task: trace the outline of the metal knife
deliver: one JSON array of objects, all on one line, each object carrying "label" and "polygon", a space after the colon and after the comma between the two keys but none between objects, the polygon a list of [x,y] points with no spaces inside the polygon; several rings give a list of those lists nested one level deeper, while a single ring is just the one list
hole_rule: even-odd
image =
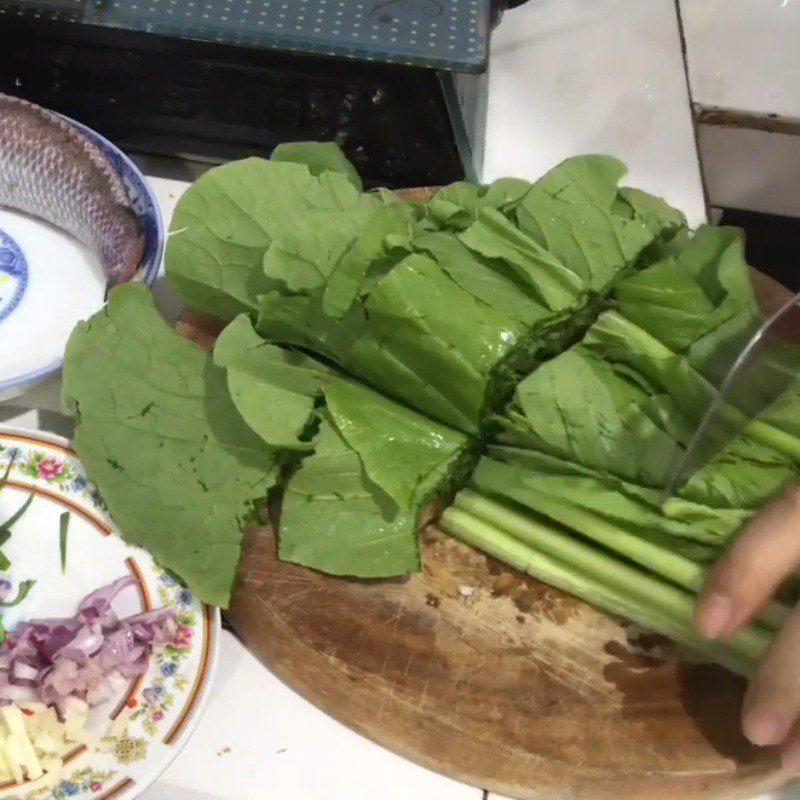
[{"label": "metal knife", "polygon": [[791,297],[765,318],[739,351],[720,355],[721,363],[717,365],[717,374],[724,375],[708,406],[700,418],[686,448],[682,451],[669,473],[669,479],[662,492],[662,502],[672,495],[685,480],[717,452],[751,420],[779,396],[800,374],[798,367],[800,324],[786,325],[800,308],[800,292]]}]

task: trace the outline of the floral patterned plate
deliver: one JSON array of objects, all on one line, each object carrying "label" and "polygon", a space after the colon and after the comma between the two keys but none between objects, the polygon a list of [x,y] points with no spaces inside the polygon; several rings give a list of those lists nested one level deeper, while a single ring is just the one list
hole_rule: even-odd
[{"label": "floral patterned plate", "polygon": [[[91,711],[89,730],[108,741],[108,752],[93,752],[79,746],[68,756],[61,782],[48,787],[36,782],[0,786],[0,800],[132,800],[157,778],[185,744],[200,717],[210,691],[219,644],[220,612],[203,604],[153,561],[148,552],[124,543],[74,452],[63,439],[48,434],[17,431],[0,426],[0,475],[13,461],[8,484],[0,494],[0,520],[8,518],[34,491],[36,497],[3,548],[13,567],[4,578],[15,584],[26,578],[38,581],[22,604],[6,610],[2,619],[9,629],[25,618],[73,615],[81,598],[97,587],[129,573],[138,579],[138,591],[125,591],[115,602],[115,609],[123,616],[165,604],[175,604],[179,614],[179,634],[174,644],[153,654],[147,673],[108,703]],[[64,573],[60,564],[59,519],[64,510],[71,512]]]}]

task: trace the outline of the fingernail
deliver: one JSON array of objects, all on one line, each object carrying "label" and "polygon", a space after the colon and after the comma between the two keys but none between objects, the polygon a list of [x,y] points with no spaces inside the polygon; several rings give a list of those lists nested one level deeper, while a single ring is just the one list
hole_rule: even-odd
[{"label": "fingernail", "polygon": [[796,773],[800,773],[800,745],[794,744],[781,754],[781,765],[784,770]]},{"label": "fingernail", "polygon": [[698,621],[698,627],[701,634],[706,638],[713,639],[721,635],[728,625],[732,616],[732,604],[730,598],[722,594],[715,593],[708,597],[703,604]]},{"label": "fingernail", "polygon": [[778,744],[785,738],[790,726],[789,719],[780,712],[768,709],[757,709],[747,714],[743,722],[743,730],[745,735],[755,746],[768,746]]}]

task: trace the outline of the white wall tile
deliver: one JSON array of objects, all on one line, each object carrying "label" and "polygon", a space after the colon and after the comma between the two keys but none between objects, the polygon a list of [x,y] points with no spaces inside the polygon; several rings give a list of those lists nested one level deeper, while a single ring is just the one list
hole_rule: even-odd
[{"label": "white wall tile", "polygon": [[630,165],[629,183],[658,194],[684,210],[693,224],[706,220],[675,6],[672,0],[534,0],[505,15],[492,40],[485,177],[487,181],[507,174],[534,179],[571,154],[591,152],[611,153]]},{"label": "white wall tile", "polygon": [[781,134],[718,126],[701,126],[698,133],[706,185],[711,205],[800,217],[800,136]]},{"label": "white wall tile", "polygon": [[705,106],[715,106],[760,114],[773,114],[800,119],[800,0],[680,0],[686,38],[689,72],[694,101]]}]

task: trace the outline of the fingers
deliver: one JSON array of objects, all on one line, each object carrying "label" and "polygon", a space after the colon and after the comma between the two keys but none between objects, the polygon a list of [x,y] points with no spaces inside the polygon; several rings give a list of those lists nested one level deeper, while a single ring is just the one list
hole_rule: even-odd
[{"label": "fingers", "polygon": [[706,638],[727,637],[748,622],[764,606],[780,585],[800,564],[800,485],[794,483],[763,508],[742,530],[735,539],[724,557],[712,567],[707,576],[695,613],[697,629]]},{"label": "fingers", "polygon": [[797,655],[800,650],[800,610],[794,609],[783,628],[765,655],[746,695],[743,711],[743,732],[752,743],[760,746],[779,745],[783,743],[782,758],[787,769],[800,769],[800,729],[796,725],[800,712],[800,672],[797,668]]}]

